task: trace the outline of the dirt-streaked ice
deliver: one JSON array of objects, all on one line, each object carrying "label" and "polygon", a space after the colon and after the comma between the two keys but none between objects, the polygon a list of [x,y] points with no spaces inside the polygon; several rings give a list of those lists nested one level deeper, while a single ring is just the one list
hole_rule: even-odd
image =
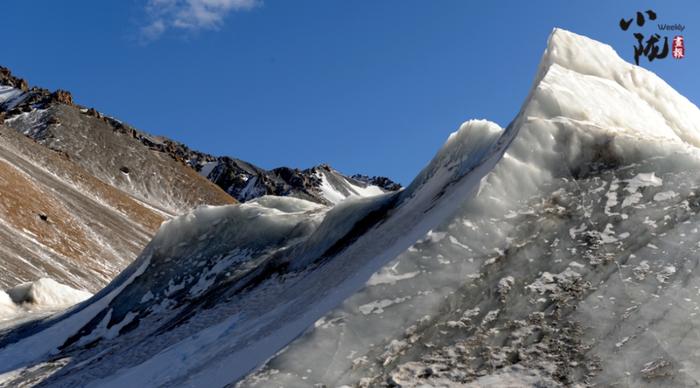
[{"label": "dirt-streaked ice", "polygon": [[405,191],[364,198],[350,198],[329,209],[297,200],[270,197],[237,206],[202,208],[166,223],[135,264],[101,293],[61,317],[23,327],[0,337],[0,370],[7,385],[42,379],[45,385],[140,386],[223,386],[237,382],[240,387],[390,386],[589,385],[665,386],[696,385],[700,380],[699,363],[700,277],[694,275],[699,259],[700,178],[691,173],[700,167],[700,110],[652,73],[622,61],[610,47],[561,29],[553,31],[532,88],[519,114],[506,129],[481,119],[464,123]]}]

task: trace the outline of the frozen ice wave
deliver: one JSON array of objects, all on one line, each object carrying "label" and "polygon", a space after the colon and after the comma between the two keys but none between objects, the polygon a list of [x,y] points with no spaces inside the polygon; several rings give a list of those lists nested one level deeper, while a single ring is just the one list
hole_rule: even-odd
[{"label": "frozen ice wave", "polygon": [[[464,124],[448,141],[441,151],[410,188],[402,192],[348,200],[330,209],[291,198],[266,198],[235,206],[202,208],[166,223],[135,264],[142,269],[130,276],[123,275],[81,309],[34,329],[27,338],[5,344],[0,353],[0,360],[13,360],[4,367],[16,368],[36,357],[63,349],[80,349],[82,345],[97,342],[115,350],[116,359],[87,367],[76,360],[62,367],[51,379],[68,378],[77,383],[85,372],[105,377],[99,384],[152,383],[157,382],[223,385],[239,378],[302,332],[324,313],[361,287],[373,273],[453,212],[459,199],[476,193],[481,178],[499,159],[509,140],[500,127],[485,121],[473,121]],[[186,356],[187,361],[176,372],[172,367],[174,359]],[[33,343],[33,355],[16,355]],[[84,372],[68,374],[72,364],[79,365]],[[92,358],[87,352],[84,360]]]},{"label": "frozen ice wave", "polygon": [[[465,382],[505,384],[512,368],[525,368],[531,376],[515,375],[521,384],[531,379],[539,384],[572,384],[566,377],[577,373],[604,386],[614,381],[653,386],[697,383],[690,365],[697,362],[690,349],[699,344],[673,332],[689,333],[696,324],[695,276],[677,268],[695,265],[700,238],[696,226],[700,181],[689,172],[700,168],[697,133],[698,109],[650,72],[622,62],[610,47],[562,30],[553,31],[535,83],[517,119],[509,126],[518,134],[493,170],[483,179],[478,195],[433,232],[442,239],[424,238],[373,277],[412,275],[408,281],[372,282],[318,322],[314,328],[270,361],[266,367],[239,383],[241,387],[279,385],[296,388],[313,384],[370,386],[392,382],[410,386],[451,386]],[[554,349],[567,342],[571,353],[563,354]],[[693,285],[683,293],[682,281]],[[650,328],[644,335],[634,328]],[[669,308],[675,315],[663,319]],[[668,242],[660,249],[658,238]],[[571,313],[571,306],[579,306],[578,312]],[[510,357],[521,360],[513,365]]]},{"label": "frozen ice wave", "polygon": [[[137,385],[196,385],[221,386],[235,382],[266,360],[266,366],[238,383],[242,386],[376,385],[393,382],[409,386],[507,383],[517,380],[543,384],[608,383],[623,380],[635,385],[694,384],[699,380],[687,366],[699,362],[692,350],[700,344],[690,336],[698,318],[690,312],[699,301],[692,269],[697,263],[700,240],[696,227],[700,181],[689,173],[700,167],[695,124],[688,124],[685,115],[698,115],[694,105],[678,116],[664,99],[683,106],[683,98],[649,73],[621,62],[607,46],[561,30],[553,31],[535,83],[520,113],[506,129],[482,120],[467,121],[449,139],[429,164],[403,192],[345,200],[331,209],[297,200],[268,197],[237,206],[203,208],[167,223],[132,268],[82,308],[26,331],[0,340],[0,370],[26,375],[34,364],[52,372],[45,384],[112,386]],[[595,70],[601,60],[621,74]],[[577,100],[571,91],[589,97]],[[33,354],[22,354],[32,344]]]}]

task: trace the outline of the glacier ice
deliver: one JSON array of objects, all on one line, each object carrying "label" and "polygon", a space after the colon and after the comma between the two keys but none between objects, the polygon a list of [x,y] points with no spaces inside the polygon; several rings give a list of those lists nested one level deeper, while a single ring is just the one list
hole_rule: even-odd
[{"label": "glacier ice", "polygon": [[[202,207],[187,215],[164,223],[157,235],[135,262],[106,288],[86,303],[77,306],[62,316],[17,329],[4,337],[0,352],[0,373],[14,371],[56,352],[81,354],[66,364],[54,357],[43,369],[57,371],[47,380],[68,378],[67,384],[83,384],[87,374],[99,385],[152,384],[162,381],[175,385],[191,383],[221,385],[237,380],[301,333],[324,313],[361,287],[373,273],[452,213],[458,198],[474,195],[481,179],[498,160],[513,134],[487,121],[470,121],[449,138],[442,150],[410,187],[403,191],[365,198],[351,198],[331,208],[318,206],[293,198],[265,198],[236,206]],[[109,362],[88,363],[106,347],[112,349]]]},{"label": "glacier ice", "polygon": [[[528,371],[511,381],[545,386],[586,383],[660,386],[697,383],[696,357],[688,334],[693,333],[699,290],[692,274],[700,241],[696,226],[699,180],[691,172],[698,168],[697,133],[698,109],[650,72],[623,62],[609,47],[563,30],[553,31],[532,91],[512,125],[519,133],[495,168],[485,177],[478,194],[432,233],[444,236],[440,239],[424,238],[385,267],[395,277],[411,273],[410,281],[371,282],[267,363],[265,367],[240,382],[239,386],[309,386],[313,384],[374,386],[395,383],[404,386],[454,386],[471,381],[475,386],[508,383],[514,367]],[[403,302],[385,306],[379,314],[365,314],[366,306],[399,299]],[[655,243],[667,240],[665,249]]]},{"label": "glacier ice", "polygon": [[92,297],[91,293],[61,284],[50,278],[42,278],[35,281],[23,283],[4,291],[0,290],[0,327],[10,327],[24,321],[58,312]]},{"label": "glacier ice", "polygon": [[5,291],[15,304],[20,304],[25,303],[40,306],[58,307],[73,305],[89,298],[93,295],[88,292],[74,289],[68,286],[61,284],[50,278],[42,278],[36,281],[24,283]]},{"label": "glacier ice", "polygon": [[291,198],[265,197],[237,206],[204,207],[166,223],[135,263],[96,296],[61,315],[0,334],[0,381],[10,385],[38,378],[44,385],[140,386],[223,386],[234,383],[241,387],[376,386],[542,385],[594,385],[659,386],[696,385],[700,380],[697,325],[700,306],[700,278],[694,276],[700,243],[697,221],[700,204],[700,179],[692,173],[700,166],[700,110],[652,73],[622,61],[609,46],[557,28],[552,32],[531,90],[520,112],[506,129],[484,120],[466,121],[404,191],[363,198],[349,198],[330,208]]}]

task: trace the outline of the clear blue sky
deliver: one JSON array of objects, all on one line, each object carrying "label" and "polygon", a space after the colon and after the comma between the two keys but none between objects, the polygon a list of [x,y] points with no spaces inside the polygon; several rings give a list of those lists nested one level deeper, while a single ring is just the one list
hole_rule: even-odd
[{"label": "clear blue sky", "polygon": [[[486,118],[507,126],[526,96],[550,31],[555,25],[609,43],[628,61],[632,61],[633,36],[617,27],[619,19],[650,8],[658,12],[657,22],[684,23],[688,57],[680,61],[670,58],[642,65],[656,72],[697,105],[700,99],[700,2],[584,1],[491,1],[480,3],[457,0],[263,0],[188,0],[164,0],[60,1],[4,1],[2,8],[4,38],[0,63],[37,86],[72,90],[75,101],[119,118],[147,132],[168,136],[209,153],[238,157],[268,168],[284,165],[305,168],[325,161],[346,173],[385,175],[407,184],[460,123],[471,118]],[[646,36],[657,28],[648,23],[642,30]]]}]

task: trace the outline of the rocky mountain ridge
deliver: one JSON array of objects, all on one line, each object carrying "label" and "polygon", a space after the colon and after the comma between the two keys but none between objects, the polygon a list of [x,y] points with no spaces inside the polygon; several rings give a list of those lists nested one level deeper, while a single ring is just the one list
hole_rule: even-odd
[{"label": "rocky mountain ridge", "polygon": [[[61,124],[61,119],[50,109],[59,106],[76,109],[85,116],[101,121],[116,133],[125,135],[137,141],[148,149],[166,155],[179,163],[192,169],[218,186],[237,200],[242,202],[264,195],[292,196],[323,204],[333,204],[350,195],[360,195],[363,190],[373,186],[379,189],[373,192],[384,192],[400,190],[401,186],[386,177],[376,176],[370,177],[358,174],[351,176],[346,176],[324,164],[306,169],[283,167],[267,170],[241,160],[227,156],[216,156],[195,150],[182,143],[160,136],[151,135],[94,109],[78,105],[73,100],[70,92],[63,90],[52,92],[46,89],[35,87],[30,88],[28,83],[25,79],[14,76],[9,69],[0,67],[0,84],[11,89],[0,92],[5,94],[4,98],[0,97],[0,113],[10,126],[15,127],[36,140],[42,141],[45,135],[42,127]],[[50,113],[37,120],[35,116],[28,124],[12,125],[16,121],[20,122],[28,120],[12,120],[22,115],[37,116],[36,111]],[[332,199],[328,199],[328,191],[323,189],[324,183],[333,190]],[[51,148],[61,150],[60,146]],[[125,168],[130,170],[129,166],[119,166]],[[69,126],[71,122],[63,122]]]},{"label": "rocky mountain ridge", "polygon": [[217,157],[194,150],[183,144],[163,137],[151,135],[94,109],[77,104],[69,91],[35,87],[6,68],[0,67],[0,170],[4,171],[0,183],[0,213],[4,221],[0,227],[0,240],[2,244],[0,290],[46,276],[73,287],[93,291],[100,289],[130,262],[143,248],[163,221],[190,211],[200,205],[224,205],[268,195],[293,196],[327,205],[336,203],[351,195],[370,195],[401,188],[387,178],[347,177],[326,165],[304,170],[282,167],[270,171],[231,157]]}]

